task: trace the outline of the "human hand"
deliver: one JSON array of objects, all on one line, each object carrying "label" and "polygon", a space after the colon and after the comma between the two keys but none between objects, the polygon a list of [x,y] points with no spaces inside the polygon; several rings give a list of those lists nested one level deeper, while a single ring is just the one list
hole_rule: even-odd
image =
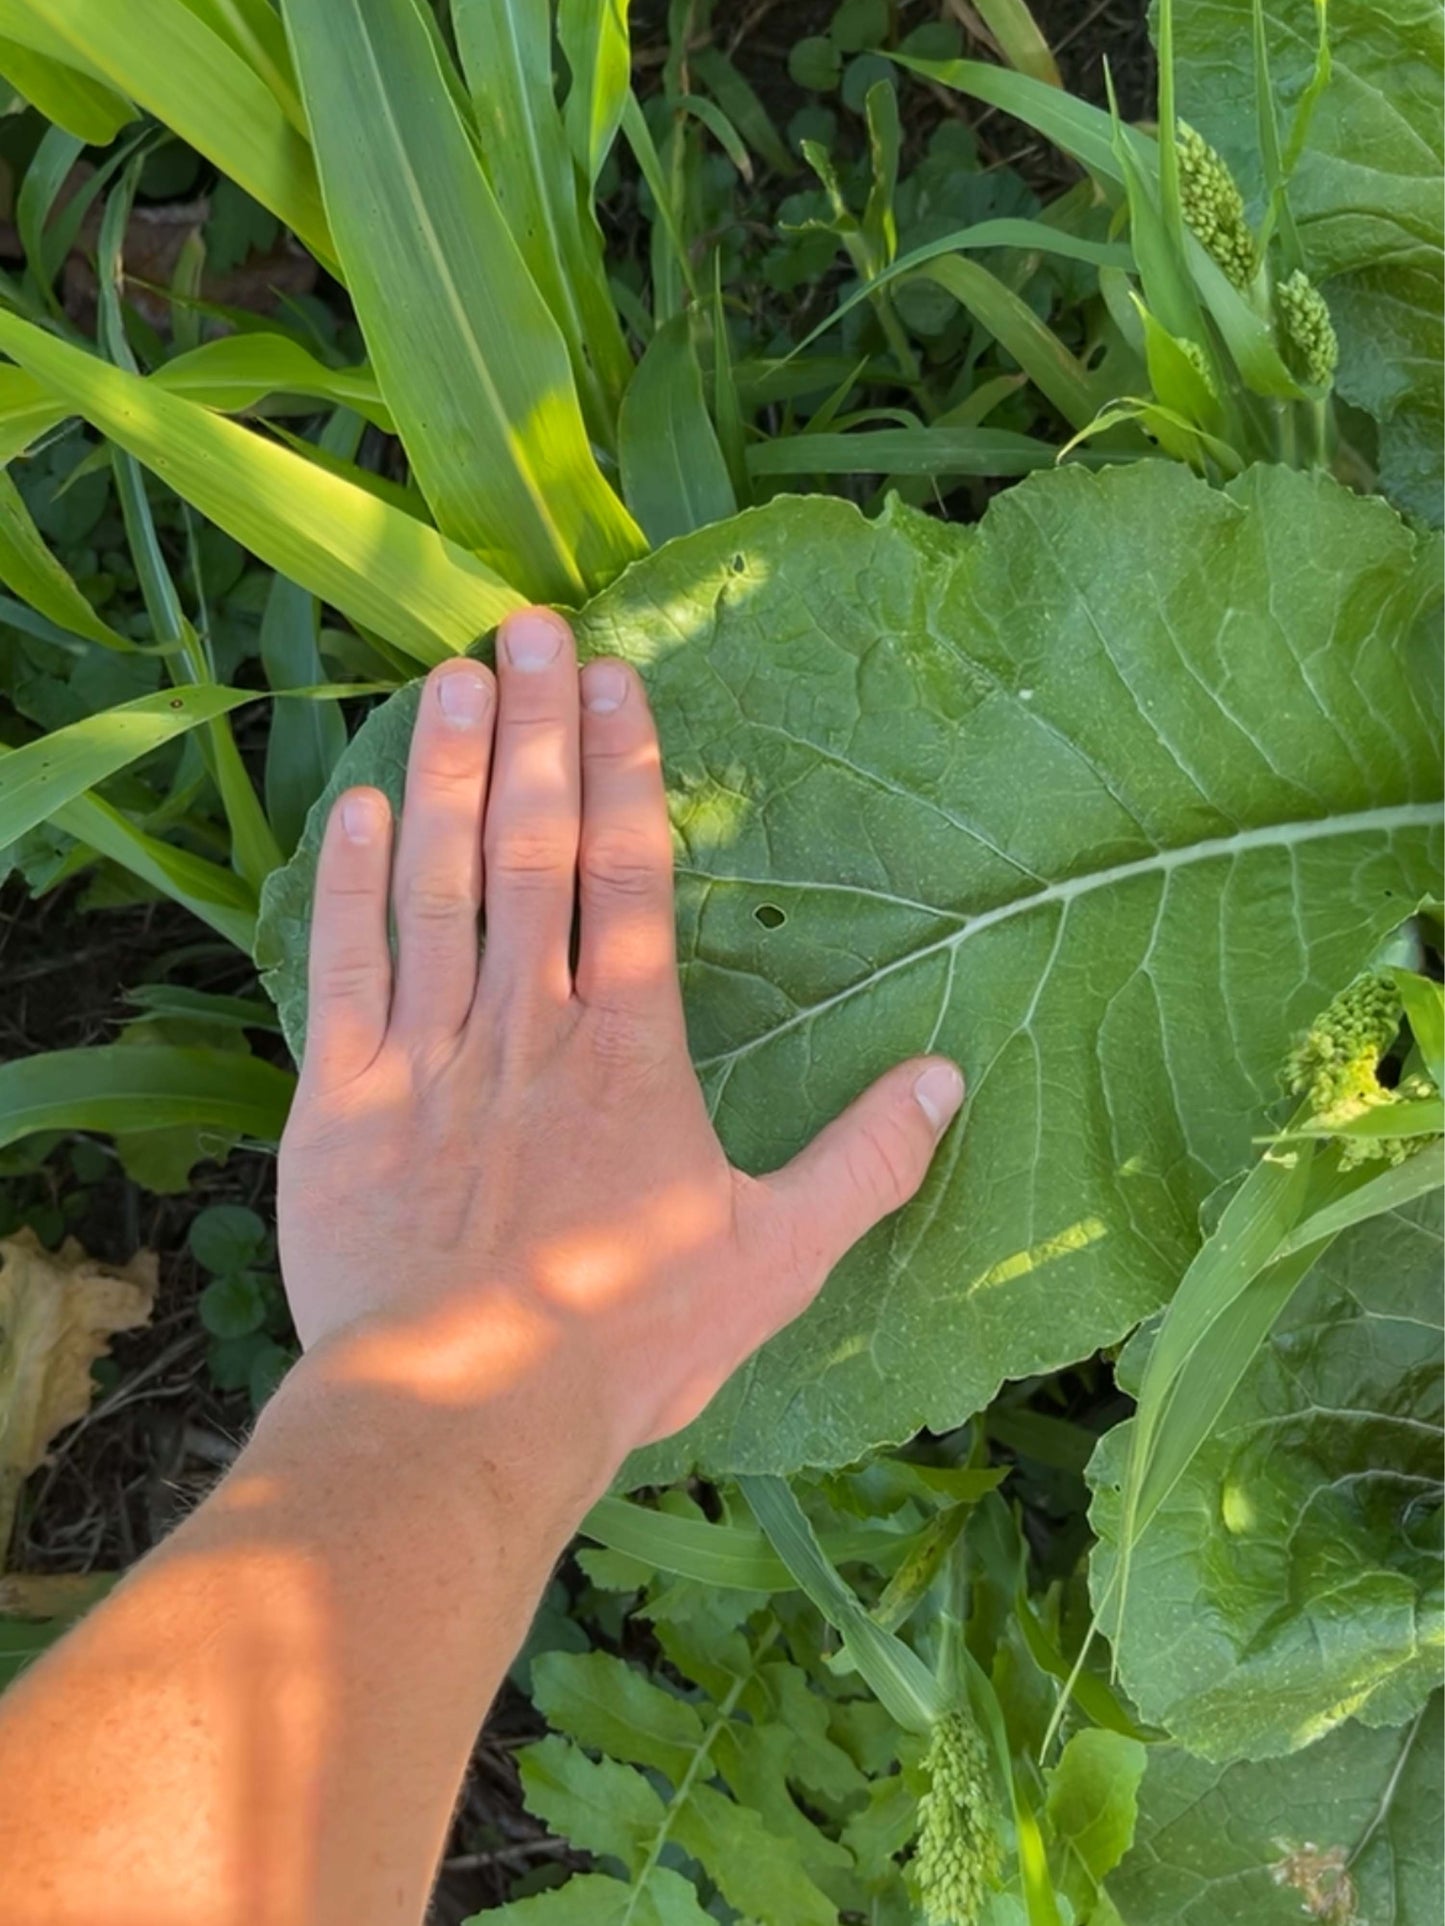
[{"label": "human hand", "polygon": [[[657,738],[639,677],[621,662],[594,660],[578,675],[572,635],[559,616],[528,609],[502,625],[496,674],[467,658],[434,670],[422,692],[395,855],[387,800],[375,790],[349,790],[333,809],[319,862],[311,943],[309,1044],[280,1159],[280,1251],[301,1342],[348,1375],[459,1408],[480,1408],[536,1390],[585,1437],[602,1482],[628,1450],[687,1424],[750,1352],[806,1307],[845,1250],[916,1191],[964,1091],[958,1070],[944,1058],[917,1058],[888,1073],[783,1170],[757,1178],[729,1166],[689,1062],[675,959],[671,849]],[[387,947],[388,901],[396,918],[397,957]]]}]

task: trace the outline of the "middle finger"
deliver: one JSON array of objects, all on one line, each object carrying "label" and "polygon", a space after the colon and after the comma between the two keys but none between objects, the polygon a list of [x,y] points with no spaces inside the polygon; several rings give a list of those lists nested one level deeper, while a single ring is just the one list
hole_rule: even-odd
[{"label": "middle finger", "polygon": [[580,808],[578,679],[574,641],[566,622],[549,611],[533,607],[506,618],[499,633],[497,651],[499,701],[492,781],[484,828],[486,939],[479,994],[511,1000],[520,994],[563,1007],[571,996],[570,940],[573,917]]}]

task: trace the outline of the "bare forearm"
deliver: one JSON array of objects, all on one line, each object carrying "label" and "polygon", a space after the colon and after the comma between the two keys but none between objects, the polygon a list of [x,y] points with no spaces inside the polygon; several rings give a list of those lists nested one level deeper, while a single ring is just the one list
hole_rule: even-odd
[{"label": "bare forearm", "polygon": [[0,1845],[6,1926],[317,1926],[375,1920],[419,1921],[469,1750],[504,1669],[524,1636],[534,1603],[586,1497],[586,1478],[559,1483],[556,1458],[519,1453],[499,1434],[496,1453],[458,1455],[459,1432],[476,1442],[479,1423],[406,1400],[307,1379],[306,1366],[266,1415],[239,1463],[213,1497],[40,1667],[12,1691],[0,1712]]}]

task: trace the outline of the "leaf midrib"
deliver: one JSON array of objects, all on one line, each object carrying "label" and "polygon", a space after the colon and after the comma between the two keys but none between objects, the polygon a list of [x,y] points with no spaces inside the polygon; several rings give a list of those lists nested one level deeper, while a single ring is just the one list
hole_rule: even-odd
[{"label": "leaf midrib", "polygon": [[[1277,848],[1365,833],[1431,826],[1441,819],[1441,804],[1431,802],[1388,806],[1329,817],[1258,826],[1175,848],[1156,851],[1149,856],[1050,883],[1043,888],[978,913],[958,928],[898,956],[819,1002],[766,1029],[735,1048],[694,1061],[699,1074],[733,1065],[777,1038],[815,1020],[891,976],[939,953],[957,949],[985,930],[1051,904],[1067,905],[1076,899],[1144,876],[1163,875],[1200,863],[1239,856],[1253,850]],[[733,880],[720,874],[712,879],[716,885]],[[773,879],[772,887],[789,887],[783,879]]]}]

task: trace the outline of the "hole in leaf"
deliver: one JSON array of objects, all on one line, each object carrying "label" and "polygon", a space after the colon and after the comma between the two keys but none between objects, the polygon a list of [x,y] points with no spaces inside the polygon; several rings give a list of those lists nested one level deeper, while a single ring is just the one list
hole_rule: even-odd
[{"label": "hole in leaf", "polygon": [[740,574],[745,572],[746,567],[745,558],[740,554],[735,554],[732,559],[731,564],[731,569],[734,574]]},{"label": "hole in leaf", "polygon": [[771,930],[780,927],[787,922],[786,912],[771,903],[759,904],[754,913],[755,919],[763,928]]}]

